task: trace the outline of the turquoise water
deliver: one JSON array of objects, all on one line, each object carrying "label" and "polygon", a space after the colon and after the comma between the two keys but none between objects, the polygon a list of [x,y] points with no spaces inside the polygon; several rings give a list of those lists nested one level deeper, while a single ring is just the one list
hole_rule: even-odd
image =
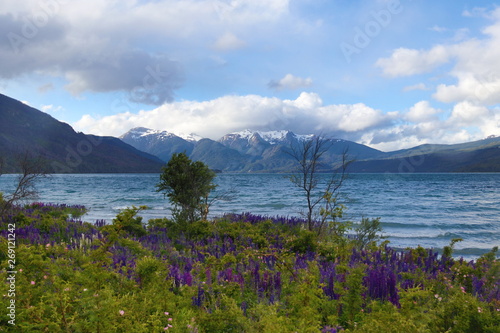
[{"label": "turquoise water", "polygon": [[[452,238],[462,237],[464,241],[457,244],[455,255],[474,258],[488,251],[494,246],[500,246],[500,174],[351,174],[341,189],[342,201],[347,207],[347,218],[357,222],[363,217],[381,217],[384,233],[393,246],[400,248],[419,246],[441,248],[449,243]],[[39,201],[47,202],[85,205],[91,211],[82,218],[92,222],[99,219],[111,220],[121,209],[134,205],[146,205],[151,208],[142,214],[145,219],[170,216],[170,205],[162,194],[155,192],[155,185],[159,179],[159,174],[86,174],[82,175],[53,175],[38,182]],[[269,174],[219,174],[216,180],[219,185],[215,194],[222,198],[212,204],[211,215],[216,216],[228,212],[248,212],[265,215],[298,216],[306,209],[303,193],[290,182],[285,175]],[[0,180],[0,191],[11,192],[16,175],[1,175]]]}]

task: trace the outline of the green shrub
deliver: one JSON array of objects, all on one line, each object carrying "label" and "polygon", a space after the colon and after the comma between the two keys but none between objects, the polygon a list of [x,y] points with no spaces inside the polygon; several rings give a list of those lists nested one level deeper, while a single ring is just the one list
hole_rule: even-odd
[{"label": "green shrub", "polygon": [[127,208],[118,214],[115,219],[112,220],[112,225],[115,230],[119,232],[124,232],[130,235],[139,237],[145,235],[147,232],[145,228],[142,223],[142,217],[136,216],[138,212],[142,210],[147,209],[147,206],[143,206],[137,207],[133,206],[132,208]]},{"label": "green shrub", "polygon": [[383,231],[381,225],[380,218],[376,218],[372,219],[366,218],[363,217],[360,223],[355,230],[355,242],[357,247],[362,249],[366,248],[370,244],[376,245],[377,242],[384,238],[384,237],[379,234]]},{"label": "green shrub", "polygon": [[247,317],[243,313],[242,309],[238,306],[234,300],[223,295],[220,299],[220,305],[213,311],[210,313],[204,311],[196,321],[199,324],[200,332],[213,333],[230,333],[244,333],[250,331],[250,323]]},{"label": "green shrub", "polygon": [[299,231],[299,233],[289,242],[288,246],[291,251],[295,253],[299,253],[314,252],[317,250],[318,240],[318,236],[316,232],[304,229]]}]

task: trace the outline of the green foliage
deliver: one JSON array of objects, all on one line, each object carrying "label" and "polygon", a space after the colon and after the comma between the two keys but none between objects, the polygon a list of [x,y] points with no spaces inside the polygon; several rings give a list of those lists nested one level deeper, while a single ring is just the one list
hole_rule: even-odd
[{"label": "green foliage", "polygon": [[325,235],[326,234],[335,238],[340,239],[344,237],[347,231],[351,230],[353,224],[349,221],[343,221],[344,212],[346,208],[345,205],[339,203],[338,200],[337,195],[332,192],[327,191],[323,196],[324,202],[324,207],[320,208],[321,223],[318,226],[317,232],[321,235]]},{"label": "green foliage", "polygon": [[162,272],[160,271],[165,271],[165,265],[155,257],[148,256],[144,256],[136,261],[135,271],[140,281],[141,285],[145,285],[149,283],[159,276],[163,275],[163,278],[165,278],[166,274],[156,274]]},{"label": "green foliage", "polygon": [[274,333],[283,332],[293,332],[293,324],[289,318],[279,314],[279,305],[267,305],[259,303],[249,311],[249,318],[252,322],[252,329],[246,332],[276,332]]},{"label": "green foliage", "polygon": [[471,295],[466,293],[456,292],[439,301],[440,306],[435,306],[436,320],[430,323],[431,330],[441,332],[465,333],[498,332],[500,321],[498,313],[494,313],[488,309],[488,305],[481,302]]},{"label": "green foliage", "polygon": [[303,229],[299,231],[296,236],[290,241],[288,245],[291,251],[295,253],[307,253],[308,251],[313,252],[317,251],[318,243],[318,236],[315,232]]},{"label": "green foliage", "polygon": [[408,333],[431,333],[437,331],[431,331],[428,327],[429,318],[435,318],[431,313],[426,316],[419,316],[420,311],[424,309],[408,313],[404,313],[392,304],[390,303],[384,303],[377,301],[373,301],[369,307],[370,311],[365,314],[363,312],[363,320],[354,327],[345,331],[348,332],[377,333],[381,332],[388,333],[399,333],[403,332]]},{"label": "green foliage", "polygon": [[214,311],[202,313],[197,321],[202,332],[222,332],[220,333],[238,332],[243,333],[248,332],[247,327],[249,327],[249,320],[244,315],[242,309],[238,306],[234,300],[226,296],[222,296],[220,299],[220,305],[218,305]]},{"label": "green foliage", "polygon": [[155,218],[157,219],[152,219],[148,220],[147,225],[147,229],[151,231],[153,229],[163,229],[172,227],[174,224],[174,222],[169,219],[165,218]]},{"label": "green foliage", "polygon": [[488,252],[481,257],[479,258],[478,262],[481,262],[494,263],[496,259],[497,255],[497,254],[499,250],[498,246],[494,246],[490,252]]},{"label": "green foliage", "polygon": [[160,178],[160,182],[156,185],[157,191],[166,194],[170,201],[174,206],[174,216],[177,221],[186,221],[190,223],[200,219],[206,219],[209,211],[209,202],[208,197],[210,193],[216,186],[212,182],[215,177],[215,173],[209,169],[207,165],[199,161],[192,162],[185,153],[175,153],[162,171]]},{"label": "green foliage", "polygon": [[287,300],[289,307],[289,316],[292,318],[293,326],[297,332],[319,332],[321,325],[322,313],[321,309],[325,306],[326,300],[323,294],[319,280],[318,268],[316,265],[310,264],[308,268],[300,271],[295,277],[296,285],[294,285]]},{"label": "green foliage", "polygon": [[380,218],[376,218],[372,219],[366,218],[363,217],[360,224],[356,227],[356,243],[357,247],[362,249],[367,247],[370,244],[374,244],[383,238],[379,233],[381,233],[382,229],[380,221]]},{"label": "green foliage", "polygon": [[118,214],[114,220],[113,218],[112,228],[117,232],[124,232],[130,235],[139,237],[145,235],[147,232],[145,228],[142,223],[142,217],[136,216],[139,211],[147,209],[147,206],[143,206],[137,207],[133,206],[132,208],[127,208]]},{"label": "green foliage", "polygon": [[450,245],[443,248],[443,256],[447,257],[451,257],[453,252],[454,245],[458,242],[460,242],[464,240],[461,238],[455,238],[450,241]]},{"label": "green foliage", "polygon": [[354,327],[361,318],[362,314],[363,297],[362,296],[365,290],[362,284],[366,267],[364,265],[360,265],[352,268],[346,268],[346,282],[338,290],[341,295],[340,302],[342,309],[340,317],[340,323],[345,327]]}]

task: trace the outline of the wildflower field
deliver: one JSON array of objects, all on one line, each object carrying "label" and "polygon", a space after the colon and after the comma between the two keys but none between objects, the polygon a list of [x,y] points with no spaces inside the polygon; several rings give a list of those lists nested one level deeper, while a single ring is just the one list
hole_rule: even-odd
[{"label": "wildflower field", "polygon": [[112,221],[89,224],[79,219],[85,212],[85,207],[36,203],[25,206],[15,206],[0,218],[0,276],[2,281],[0,331],[15,332],[308,332],[500,332],[500,263],[496,258],[496,249],[473,262],[451,258],[450,248],[441,255],[431,250],[416,248],[398,252],[385,243],[361,244],[355,237],[318,235],[303,228],[304,223],[301,219],[264,217],[249,214],[227,215],[213,220],[182,224],[163,219],[144,221],[137,215],[141,208],[130,208],[121,213]]}]

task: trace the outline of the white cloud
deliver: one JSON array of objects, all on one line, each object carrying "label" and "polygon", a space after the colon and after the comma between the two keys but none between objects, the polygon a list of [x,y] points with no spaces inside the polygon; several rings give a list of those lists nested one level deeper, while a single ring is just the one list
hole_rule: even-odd
[{"label": "white cloud", "polygon": [[46,113],[51,110],[53,109],[53,105],[51,104],[49,105],[44,105],[41,107],[41,111],[46,112]]},{"label": "white cloud", "polygon": [[145,127],[177,133],[193,133],[216,140],[228,133],[249,128],[257,130],[291,130],[298,134],[321,133],[370,145],[375,148],[387,151],[411,147],[426,143],[456,143],[482,139],[490,135],[500,135],[500,110],[487,108],[467,102],[459,103],[449,112],[433,107],[429,101],[419,101],[406,112],[390,112],[385,114],[381,111],[361,103],[353,104],[324,104],[320,96],[315,93],[302,92],[296,99],[290,100],[252,95],[239,96],[230,95],[207,101],[185,101],[166,104],[152,110],[144,110],[136,113],[124,112],[109,116],[97,118],[86,115],[73,125],[79,131],[92,134],[120,136],[134,127]]},{"label": "white cloud", "polygon": [[45,93],[54,89],[54,87],[53,83],[47,83],[39,87],[38,88],[38,92],[43,93]]},{"label": "white cloud", "polygon": [[268,87],[278,90],[293,90],[307,87],[311,86],[313,82],[311,78],[305,78],[297,77],[291,74],[286,74],[284,77],[277,81],[273,80],[269,82]]},{"label": "white cloud", "polygon": [[436,25],[435,25],[431,28],[429,28],[429,30],[434,31],[440,33],[448,31],[448,28],[443,27]]},{"label": "white cloud", "polygon": [[443,111],[436,109],[431,106],[428,101],[420,101],[410,108],[409,112],[404,117],[409,121],[415,123],[433,121],[437,120],[436,116]]},{"label": "white cloud", "polygon": [[[259,22],[268,21],[273,21],[277,19],[288,12],[289,0],[235,0],[231,1],[219,0],[201,0],[205,3],[213,10],[217,18],[225,23],[234,24],[245,24],[252,25]],[[191,0],[188,2],[195,3],[200,2],[195,0]]]},{"label": "white cloud", "polygon": [[403,91],[406,92],[417,90],[428,90],[427,86],[423,83],[419,83],[411,86],[407,86],[403,88]]},{"label": "white cloud", "polygon": [[469,37],[470,33],[470,30],[467,28],[461,28],[456,31],[453,37],[453,41],[458,42],[465,40]]},{"label": "white cloud", "polygon": [[443,84],[438,85],[437,89],[433,97],[442,102],[450,103],[463,101],[466,100],[480,102],[489,105],[500,103],[500,78],[493,74],[482,77],[473,73],[457,74],[458,83],[449,85]]},{"label": "white cloud", "polygon": [[284,100],[255,95],[237,96],[226,96],[203,102],[186,101],[167,104],[152,110],[135,113],[127,112],[100,118],[95,118],[89,115],[85,115],[74,125],[77,130],[94,134],[119,136],[134,127],[140,126],[169,131],[176,133],[196,133],[202,136],[216,139],[230,132],[247,128],[269,130],[288,129],[300,134],[308,133],[313,129],[318,132],[333,132],[341,134],[356,136],[358,132],[376,127],[385,120],[385,116],[379,111],[360,103],[352,105],[323,105],[320,97],[316,94],[303,92],[296,100]]},{"label": "white cloud", "polygon": [[[419,50],[403,48],[396,49],[389,58],[380,58],[375,64],[382,69],[384,75],[392,77],[410,76],[430,72],[437,67],[454,60],[454,65],[448,75],[456,79],[456,83],[443,83],[438,85],[433,97],[439,101],[447,103],[459,103],[463,101],[469,101],[486,105],[494,105],[500,103],[500,51],[500,7],[488,13],[488,17],[494,22],[483,30],[484,39],[472,38],[465,38],[470,31],[461,28],[454,37],[455,43],[437,45],[428,50]],[[472,12],[477,16],[485,10],[475,8]],[[406,91],[414,87],[407,87]],[[472,15],[470,12],[464,15]]]},{"label": "white cloud", "polygon": [[500,109],[491,109],[465,101],[455,105],[450,112],[433,107],[428,101],[420,101],[410,108],[407,112],[394,114],[391,122],[374,130],[367,130],[358,141],[384,151],[408,148],[429,143],[451,144],[484,139],[491,135],[500,135]]},{"label": "white cloud", "polygon": [[391,77],[409,76],[429,72],[435,68],[449,61],[451,56],[449,49],[439,44],[428,51],[403,48],[396,49],[392,54],[390,58],[381,58],[375,64],[382,69],[384,75]]},{"label": "white cloud", "polygon": [[320,111],[321,118],[317,120],[321,123],[321,119],[325,120],[326,125],[320,125],[325,127],[329,124],[336,123],[334,130],[338,130],[346,132],[353,132],[366,130],[376,126],[384,120],[384,116],[381,111],[369,107],[362,103],[358,103],[351,105],[334,105],[323,108]]},{"label": "white cloud", "polygon": [[471,40],[454,46],[454,50],[457,61],[455,66],[450,73],[458,81],[454,84],[439,84],[434,96],[437,100],[448,103],[459,102],[465,100],[473,101],[489,105],[500,103],[500,65],[497,60],[500,59],[500,31],[495,31],[496,27],[500,29],[500,21],[493,27],[487,29],[492,34],[490,39],[482,41]]},{"label": "white cloud", "polygon": [[406,124],[400,124],[365,133],[361,142],[370,144],[370,146],[383,151],[391,151],[418,146],[418,145],[433,143],[448,144],[462,143],[464,142],[483,139],[485,136],[480,132],[473,134],[468,130],[458,127],[453,127],[442,121],[429,121],[425,122]]},{"label": "white cloud", "polygon": [[486,18],[490,17],[489,11],[487,8],[481,7],[475,7],[471,10],[464,10],[461,14],[465,17],[486,17]]},{"label": "white cloud", "polygon": [[61,106],[55,106],[51,104],[47,105],[42,105],[40,108],[40,110],[46,113],[51,114],[57,113],[64,110],[65,109]]},{"label": "white cloud", "polygon": [[309,110],[313,110],[319,108],[323,105],[323,102],[321,98],[318,94],[314,93],[310,93],[302,92],[296,100],[284,100],[284,104],[289,106],[299,108],[297,109]]},{"label": "white cloud", "polygon": [[[211,45],[207,45],[206,40],[216,41],[213,46],[220,50],[230,50],[243,47],[246,43],[237,37],[241,31],[274,24],[288,14],[289,0],[218,0],[108,1],[102,0],[42,1],[30,0],[22,1],[4,0],[0,9],[0,31],[5,32],[0,40],[0,79],[11,79],[26,76],[34,73],[53,78],[61,78],[67,81],[66,89],[76,95],[86,92],[100,92],[123,91],[130,93],[132,101],[160,106],[164,101],[172,101],[176,90],[183,84],[184,68],[179,64],[189,57],[205,56]],[[148,78],[148,68],[159,66],[165,75],[159,83]],[[38,26],[26,33],[27,20]],[[38,16],[40,23],[32,22]]]},{"label": "white cloud", "polygon": [[[409,111],[403,114],[404,123],[383,129],[371,137],[367,134],[376,147],[384,149],[424,143],[455,143],[482,139],[490,135],[500,135],[500,110],[497,106],[500,102],[500,26],[500,7],[490,12],[478,7],[472,11],[464,12],[464,16],[485,17],[492,20],[491,24],[482,30],[483,38],[469,38],[467,29],[459,29],[449,44],[436,45],[428,50],[400,49],[395,50],[390,57],[377,60],[377,64],[386,76],[393,77],[408,76],[431,72],[439,66],[448,63],[452,65],[447,75],[456,82],[438,84],[432,97],[438,101],[452,104],[446,112],[433,108],[427,100],[416,103]],[[405,92],[426,87],[423,84],[403,88]],[[442,30],[437,26],[435,31]]]},{"label": "white cloud", "polygon": [[490,110],[484,106],[476,105],[468,101],[464,101],[455,105],[452,111],[451,117],[449,119],[450,123],[455,123],[462,126],[468,126],[481,125],[485,123],[490,121],[492,114]]},{"label": "white cloud", "polygon": [[238,49],[242,48],[247,44],[242,40],[241,40],[232,33],[228,32],[227,32],[220,37],[219,37],[213,45],[213,48],[219,51],[229,51]]}]

